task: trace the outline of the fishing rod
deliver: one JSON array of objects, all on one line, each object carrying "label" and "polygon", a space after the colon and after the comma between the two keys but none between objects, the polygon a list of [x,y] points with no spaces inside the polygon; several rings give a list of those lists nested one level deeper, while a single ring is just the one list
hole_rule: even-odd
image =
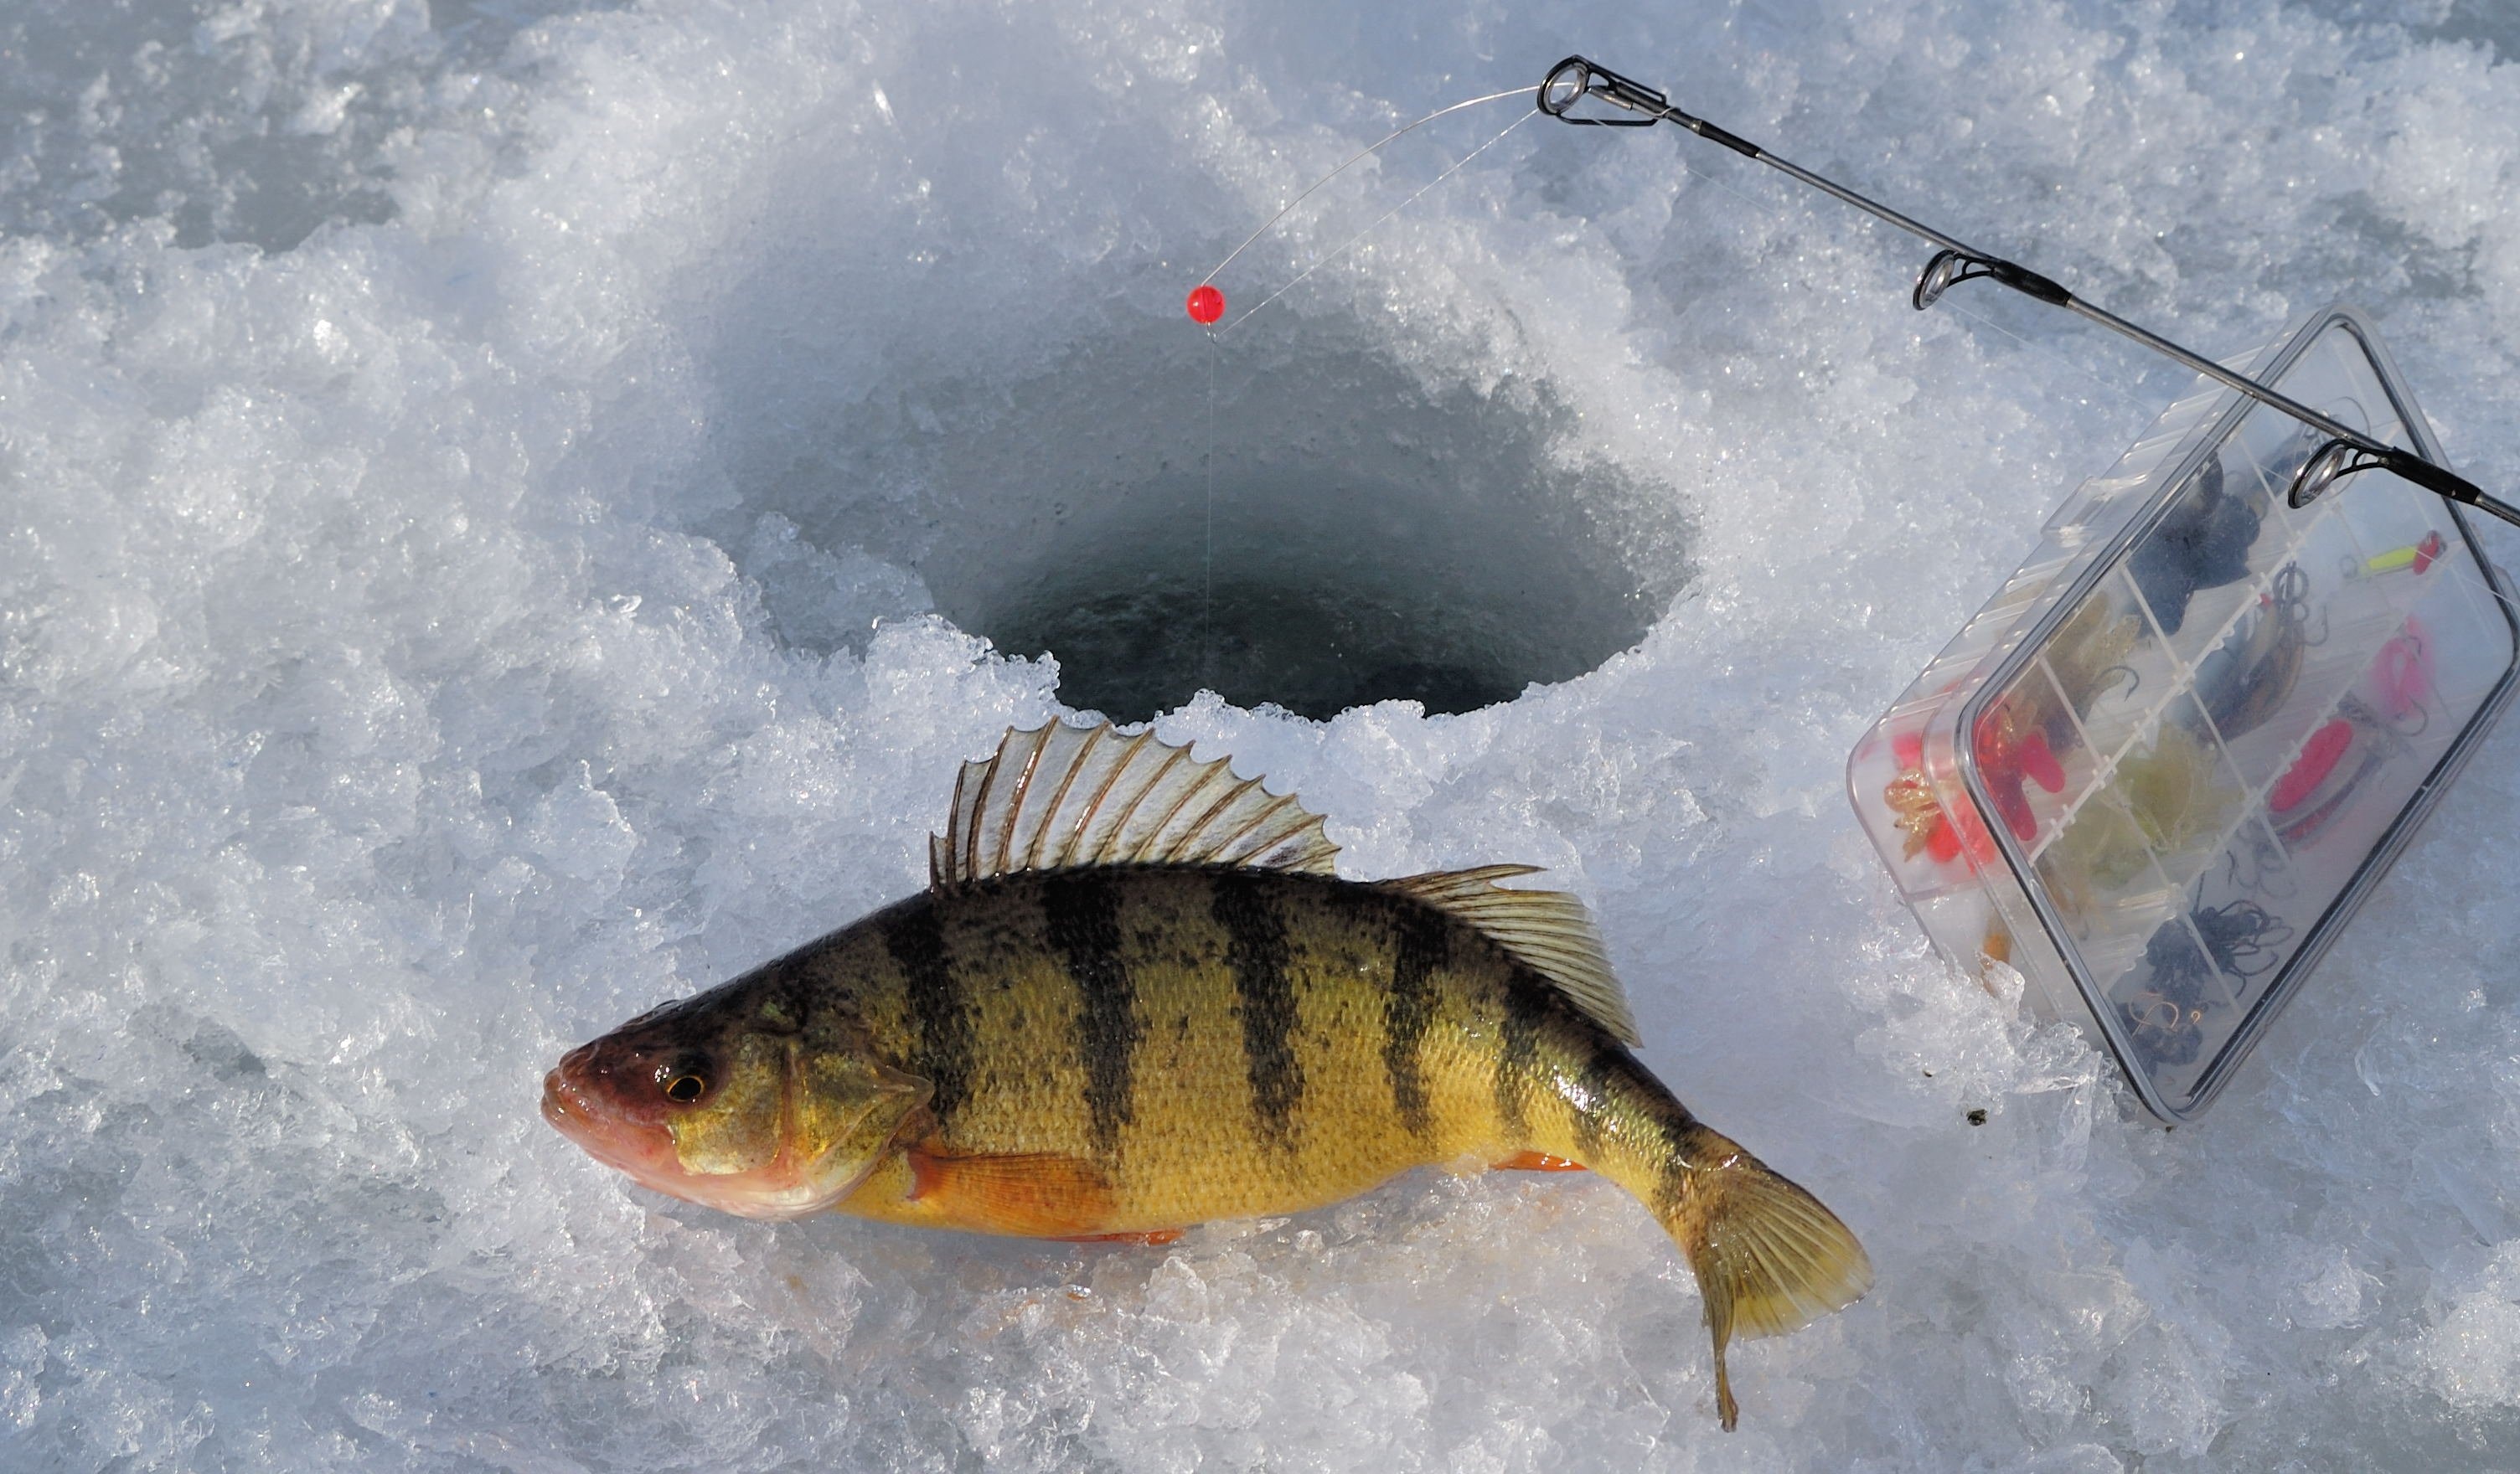
[{"label": "fishing rod", "polygon": [[[1666,95],[1579,56],[1570,56],[1548,71],[1537,96],[1538,111],[1574,125],[1646,128],[1666,120],[1812,187],[1940,247],[1926,264],[1910,296],[1915,310],[1929,309],[1952,286],[1983,278],[2099,324],[2306,424],[2329,437],[2300,466],[2287,492],[2288,505],[2301,509],[2328,492],[2339,479],[2369,469],[2384,469],[2445,498],[2520,526],[2520,509],[2489,495],[2468,480],[2405,449],[2390,445],[2082,298],[2049,277],[1976,248],[1673,106]],[[1571,110],[1589,97],[1633,116],[1574,115]]]}]

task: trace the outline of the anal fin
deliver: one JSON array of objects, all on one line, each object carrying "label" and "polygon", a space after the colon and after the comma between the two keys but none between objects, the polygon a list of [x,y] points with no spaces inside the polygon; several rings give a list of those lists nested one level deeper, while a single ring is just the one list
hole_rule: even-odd
[{"label": "anal fin", "polygon": [[1588,1170],[1582,1163],[1535,1151],[1525,1150],[1492,1164],[1492,1170],[1507,1170],[1552,1172],[1576,1172]]},{"label": "anal fin", "polygon": [[1101,1170],[1090,1160],[1055,1153],[959,1154],[913,1146],[907,1153],[913,1179],[909,1198],[932,1210],[943,1225],[979,1231],[1029,1237],[1062,1238],[1093,1234],[1109,1217],[1112,1190]]}]

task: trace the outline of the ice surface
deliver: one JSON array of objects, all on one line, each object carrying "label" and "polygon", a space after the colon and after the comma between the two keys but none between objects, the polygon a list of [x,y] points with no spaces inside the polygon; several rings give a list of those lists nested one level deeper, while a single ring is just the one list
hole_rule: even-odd
[{"label": "ice surface", "polygon": [[[584,9],[485,0],[45,1],[0,18],[0,1463],[12,1468],[2298,1468],[2510,1466],[2520,1455],[2520,730],[2500,733],[2207,1122],[2164,1134],[2078,1041],[2034,1028],[1928,953],[1839,797],[1844,750],[2025,549],[2048,508],[2184,389],[2181,377],[2033,305],[1963,288],[1926,316],[1905,305],[1917,249],[1693,141],[1529,125],[1225,342],[1230,446],[1314,445],[1289,405],[1308,363],[1369,364],[1397,422],[1447,405],[1580,490],[1532,512],[1640,580],[1688,585],[1633,651],[1508,704],[1447,718],[1389,703],[1317,723],[1202,699],[1160,724],[1302,790],[1363,876],[1507,858],[1545,862],[1597,904],[1658,1069],[1700,1113],[1816,1189],[1867,1238],[1880,1284],[1852,1312],[1735,1355],[1742,1431],[1719,1432],[1693,1288],[1644,1216],[1598,1181],[1414,1178],[1308,1219],[1201,1228],[1168,1251],[1039,1247],[820,1222],[744,1224],[630,1189],[536,1119],[538,1074],[562,1048],[912,889],[956,762],[1057,708],[1054,665],[1002,658],[935,613],[1021,543],[1038,484],[1089,488],[1197,464],[1204,434],[1091,379],[1178,331],[1182,291],[1283,198],[1396,122],[1587,50],[1797,160],[1850,178],[2210,349],[2240,349],[2331,296],[2370,307],[2460,466],[2491,487],[2520,484],[2520,25],[2480,4],[1468,6],[724,2]],[[1447,119],[1238,261],[1225,289],[1252,302],[1508,120],[1493,108]]]}]

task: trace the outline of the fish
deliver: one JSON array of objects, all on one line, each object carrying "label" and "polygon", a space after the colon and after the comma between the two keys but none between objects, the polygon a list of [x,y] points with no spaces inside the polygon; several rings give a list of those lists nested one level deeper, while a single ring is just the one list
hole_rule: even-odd
[{"label": "fish", "polygon": [[1791,1331],[1863,1296],[1873,1272],[1858,1239],[1819,1199],[1697,1119],[1630,1052],[1640,1036],[1589,913],[1573,895],[1499,884],[1539,871],[1508,863],[1371,881],[1339,877],[1321,816],[1184,745],[1058,722],[1006,734],[993,756],[962,767],[944,834],[930,835],[929,887],[707,991],[654,1009],[565,1054],[545,1079],[542,1114],[589,1154],[647,1187],[742,1216],[786,1220],[830,1210],[884,1223],[1037,1238],[1166,1244],[1196,1223],[1319,1209],[1419,1167],[1596,1170],[1640,1201],[1693,1268],[1712,1343],[1717,1411],[1729,1431],[1739,1416],[1725,1360],[1732,1339]]}]

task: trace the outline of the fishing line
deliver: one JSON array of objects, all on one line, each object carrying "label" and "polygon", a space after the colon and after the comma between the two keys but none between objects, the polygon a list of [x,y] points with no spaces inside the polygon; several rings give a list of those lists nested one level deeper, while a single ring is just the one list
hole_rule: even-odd
[{"label": "fishing line", "polygon": [[1374,221],[1349,238],[1261,301],[1245,311],[1225,327],[1214,331],[1214,335],[1221,337],[1278,299],[1316,271],[1329,264],[1503,139],[1539,112],[1536,109],[1522,114]]},{"label": "fishing line", "polygon": [[1448,105],[1391,132],[1373,144],[1352,156],[1299,194],[1266,221],[1213,268],[1197,285],[1206,286],[1241,253],[1312,195],[1349,168],[1404,135],[1433,120],[1462,110],[1529,92],[1530,88],[1518,87]]},{"label": "fishing line", "polygon": [[1231,263],[1318,191],[1362,160],[1421,126],[1455,112],[1508,98],[1525,96],[1531,89],[1513,88],[1464,100],[1436,110],[1394,130],[1356,153],[1295,196],[1218,262],[1191,291],[1186,305],[1192,319],[1208,329],[1207,435],[1204,468],[1201,608],[1199,626],[1199,662],[1202,685],[1215,691],[1214,552],[1217,401],[1217,361],[1222,352],[1221,338],[1322,267],[1336,259],[1497,143],[1538,112],[1536,98],[1533,107],[1392,208],[1221,329],[1214,326],[1225,310],[1225,298],[1212,283]]},{"label": "fishing line", "polygon": [[1208,344],[1207,404],[1207,443],[1205,457],[1205,487],[1201,615],[1199,636],[1200,677],[1203,688],[1215,691],[1214,667],[1213,586],[1216,434],[1217,408],[1216,368],[1223,348],[1211,338]]}]

